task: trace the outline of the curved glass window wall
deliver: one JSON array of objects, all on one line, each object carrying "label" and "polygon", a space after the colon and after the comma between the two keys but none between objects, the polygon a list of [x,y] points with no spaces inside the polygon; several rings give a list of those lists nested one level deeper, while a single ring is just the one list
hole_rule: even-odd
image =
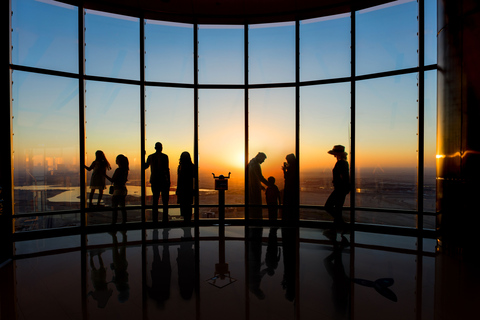
[{"label": "curved glass window wall", "polygon": [[[262,167],[264,177],[274,177],[279,188],[283,189],[282,165],[287,154],[294,153],[299,159],[300,191],[300,220],[330,221],[331,217],[323,211],[323,204],[332,190],[331,171],[335,159],[326,152],[337,144],[345,145],[355,190],[346,199],[344,217],[352,222],[429,229],[434,229],[435,196],[436,66],[436,1],[393,1],[388,4],[338,15],[278,23],[242,25],[201,25],[152,20],[101,12],[50,1],[11,0],[12,14],[11,53],[14,168],[15,232],[71,226],[82,226],[109,223],[110,209],[102,207],[88,208],[90,173],[82,166],[91,164],[97,150],[103,150],[112,167],[106,175],[114,174],[116,155],[125,154],[130,162],[127,203],[129,222],[150,222],[151,193],[148,170],[141,169],[147,155],[154,152],[155,142],[160,141],[170,160],[171,187],[169,200],[171,220],[181,220],[175,194],[178,162],[181,152],[188,151],[198,168],[194,211],[196,220],[218,219],[219,200],[212,175],[231,174],[226,199],[226,219],[248,219],[246,165],[260,151],[268,156]],[[101,204],[109,204],[111,196],[105,191]],[[425,16],[419,18],[419,4],[425,7]]]}]

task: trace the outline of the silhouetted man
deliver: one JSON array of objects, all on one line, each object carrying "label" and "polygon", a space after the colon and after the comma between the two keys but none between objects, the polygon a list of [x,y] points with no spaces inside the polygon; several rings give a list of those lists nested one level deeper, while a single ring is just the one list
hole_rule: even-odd
[{"label": "silhouetted man", "polygon": [[162,153],[163,147],[161,143],[158,141],[155,145],[156,152],[148,156],[143,169],[150,167],[151,170],[150,181],[152,193],[152,218],[153,222],[158,222],[158,204],[161,192],[163,208],[163,215],[162,222],[168,222],[168,206],[170,183],[169,158],[166,154]]},{"label": "silhouetted man", "polygon": [[256,206],[251,208],[250,209],[250,217],[256,219],[262,219],[262,208],[260,207],[262,204],[262,195],[261,191],[265,189],[262,184],[268,185],[268,181],[263,177],[261,169],[261,164],[265,161],[266,157],[265,153],[260,152],[252,159],[251,159],[248,165],[249,183],[249,204]]}]

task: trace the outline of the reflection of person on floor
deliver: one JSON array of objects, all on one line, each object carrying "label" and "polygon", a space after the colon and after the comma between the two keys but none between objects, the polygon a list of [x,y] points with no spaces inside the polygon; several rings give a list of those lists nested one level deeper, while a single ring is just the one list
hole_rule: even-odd
[{"label": "reflection of person on floor", "polygon": [[[104,308],[112,294],[113,290],[108,288],[106,277],[107,276],[107,272],[101,255],[103,251],[96,251],[92,250],[90,253],[91,280],[93,285],[94,291],[90,291],[88,295],[92,295],[93,299],[97,301],[97,306],[100,308]],[[98,257],[99,266],[97,269],[93,259],[96,254]]]},{"label": "reflection of person on floor", "polygon": [[111,178],[107,176],[105,177],[113,183],[114,191],[112,195],[112,224],[116,224],[118,212],[119,205],[122,209],[122,223],[126,223],[127,219],[126,215],[125,202],[126,197],[127,193],[126,183],[128,179],[129,163],[128,158],[121,154],[116,157],[116,163],[118,167]]},{"label": "reflection of person on floor", "polygon": [[290,301],[294,301],[296,294],[295,295],[296,275],[296,267],[297,255],[296,251],[297,241],[296,236],[297,228],[286,227],[281,229],[282,233],[283,260],[284,262],[284,273],[282,283],[282,287],[285,291],[285,298]]},{"label": "reflection of person on floor", "polygon": [[195,280],[195,254],[193,246],[194,242],[191,233],[191,227],[183,227],[184,235],[181,240],[180,247],[176,250],[178,250],[177,264],[178,268],[178,283],[181,297],[185,300],[189,300],[193,295]]},{"label": "reflection of person on floor", "polygon": [[262,271],[262,273],[266,273],[270,276],[273,276],[280,260],[281,256],[281,250],[278,246],[277,232],[278,228],[270,228],[268,241],[265,258],[265,263],[267,268]]},{"label": "reflection of person on floor", "polygon": [[166,154],[162,153],[163,146],[159,141],[155,145],[156,152],[149,155],[144,166],[145,171],[149,166],[151,171],[150,180],[152,195],[152,218],[153,222],[158,222],[158,205],[160,194],[162,198],[163,212],[162,222],[168,222],[168,207],[170,183],[169,158]]},{"label": "reflection of person on floor", "polygon": [[335,229],[344,229],[345,223],[342,217],[342,211],[346,196],[350,192],[349,171],[349,165],[347,161],[347,154],[345,151],[345,147],[341,145],[335,145],[332,150],[328,151],[328,153],[333,155],[338,159],[332,171],[333,173],[333,181],[334,189],[328,198],[325,204],[325,209],[329,214],[333,216]]},{"label": "reflection of person on floor", "polygon": [[280,192],[278,188],[275,184],[275,179],[272,175],[268,179],[268,185],[265,192],[267,205],[268,207],[268,212],[269,220],[274,221],[278,220],[277,219],[278,213],[278,207],[281,203],[281,201]]},{"label": "reflection of person on floor", "polygon": [[163,245],[162,256],[160,256],[158,238],[158,228],[153,231],[154,246],[152,246],[154,255],[152,265],[151,273],[152,283],[151,287],[147,287],[147,290],[149,297],[156,301],[158,307],[163,308],[166,300],[168,300],[170,296],[171,271],[170,253],[168,243],[168,230],[164,228],[163,235],[164,244]]},{"label": "reflection of person on floor", "polygon": [[179,164],[177,171],[177,187],[176,192],[177,198],[177,202],[180,206],[180,212],[183,217],[185,222],[190,222],[192,214],[192,206],[194,198],[194,190],[195,168],[194,164],[192,162],[190,154],[187,152],[183,152],[180,157]]},{"label": "reflection of person on floor", "polygon": [[266,157],[265,153],[259,152],[255,157],[251,159],[248,165],[249,191],[249,204],[255,206],[250,209],[250,217],[256,219],[262,219],[262,208],[260,207],[262,204],[262,190],[266,189],[261,184],[268,185],[268,181],[263,177],[261,168],[261,164],[265,161]]},{"label": "reflection of person on floor", "polygon": [[260,287],[262,276],[263,278],[264,272],[262,275],[261,268],[262,242],[262,238],[263,228],[249,228],[248,256],[249,280],[249,289],[258,299],[262,300],[266,297],[264,293]]},{"label": "reflection of person on floor", "polygon": [[284,175],[285,182],[284,187],[283,211],[282,218],[283,220],[292,221],[298,221],[299,211],[298,213],[299,199],[299,184],[298,177],[297,162],[296,158],[294,154],[288,154],[282,168]]},{"label": "reflection of person on floor", "polygon": [[110,266],[114,273],[112,280],[113,284],[114,283],[118,293],[118,301],[122,303],[128,300],[130,291],[128,280],[129,275],[127,271],[128,263],[126,256],[126,250],[127,238],[126,231],[121,231],[122,235],[122,242],[120,246],[116,234],[116,233],[112,232],[110,233],[112,237],[113,244],[112,253],[113,258],[113,262]]},{"label": "reflection of person on floor", "polygon": [[332,253],[324,259],[324,265],[328,273],[332,279],[332,284],[331,288],[333,301],[337,315],[346,317],[349,311],[350,283],[350,279],[345,272],[345,271],[342,259],[342,252],[344,247],[348,246],[348,241],[342,236],[342,242],[333,241],[334,244]]},{"label": "reflection of person on floor", "polygon": [[93,207],[92,206],[93,199],[96,188],[99,192],[97,203],[99,207],[103,196],[103,192],[106,186],[105,179],[106,174],[107,170],[111,170],[111,167],[105,155],[102,150],[97,150],[95,154],[96,158],[89,167],[85,165],[85,169],[89,171],[93,170],[90,180],[90,185],[91,191],[89,195],[89,207]]}]

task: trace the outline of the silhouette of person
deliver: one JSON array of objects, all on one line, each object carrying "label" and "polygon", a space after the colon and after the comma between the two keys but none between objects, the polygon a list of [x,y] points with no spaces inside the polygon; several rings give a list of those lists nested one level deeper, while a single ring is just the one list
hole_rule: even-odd
[{"label": "silhouette of person", "polygon": [[162,222],[168,222],[168,204],[169,198],[170,180],[169,159],[166,154],[162,153],[163,147],[161,143],[157,142],[155,145],[156,152],[148,156],[148,157],[144,166],[145,171],[149,166],[151,170],[150,181],[152,193],[152,219],[154,223],[158,222],[158,205],[160,194],[162,198],[163,212]]},{"label": "silhouette of person", "polygon": [[90,185],[91,191],[89,195],[89,207],[93,207],[92,206],[93,199],[96,188],[99,192],[97,203],[99,207],[103,196],[103,191],[106,185],[105,180],[107,170],[111,170],[111,167],[103,151],[97,150],[95,154],[96,158],[89,167],[85,165],[85,169],[89,171],[93,170],[90,180]]},{"label": "silhouette of person", "polygon": [[343,237],[340,243],[333,239],[333,250],[331,254],[324,259],[324,265],[328,273],[332,279],[332,285],[331,287],[333,304],[338,315],[344,317],[348,314],[349,310],[350,284],[350,280],[345,271],[342,259],[342,252],[344,247],[348,246],[348,241]]},{"label": "silhouette of person", "polygon": [[281,258],[281,250],[278,245],[277,232],[278,228],[274,227],[269,229],[269,234],[267,246],[265,260],[266,269],[261,272],[266,273],[270,276],[273,276],[278,266],[278,264]]},{"label": "silhouette of person", "polygon": [[177,171],[177,187],[176,192],[177,198],[177,202],[180,206],[180,212],[183,217],[185,222],[190,222],[192,214],[192,206],[194,198],[194,190],[195,168],[194,164],[192,162],[190,154],[187,152],[183,152],[180,157],[179,164]]},{"label": "silhouette of person", "polygon": [[263,177],[261,169],[261,164],[266,160],[266,156],[263,152],[259,152],[255,157],[251,159],[248,165],[249,191],[249,204],[255,206],[250,209],[250,217],[256,219],[262,219],[262,190],[266,189],[261,184],[268,185],[268,181]]},{"label": "silhouette of person", "polygon": [[[94,291],[90,291],[88,295],[92,295],[93,299],[97,301],[97,306],[100,308],[104,308],[106,305],[114,290],[108,288],[108,285],[106,280],[107,274],[106,268],[101,255],[103,251],[96,250],[92,250],[90,253],[91,281],[92,280]],[[99,268],[96,267],[93,259],[96,254],[98,256]]]},{"label": "silhouette of person", "polygon": [[115,224],[117,221],[118,208],[120,205],[122,212],[122,223],[126,223],[127,219],[126,215],[125,202],[126,197],[127,193],[126,183],[128,179],[129,163],[128,158],[121,154],[116,157],[116,163],[118,167],[111,178],[107,176],[105,177],[113,183],[114,191],[112,195],[112,224]]},{"label": "silhouette of person", "polygon": [[278,220],[277,219],[278,213],[278,208],[281,203],[281,199],[280,192],[278,188],[275,184],[275,179],[272,175],[268,179],[268,185],[265,191],[267,206],[268,204],[268,210],[269,220],[274,221]]},{"label": "silhouette of person", "polygon": [[[170,252],[167,241],[168,241],[168,230],[164,228],[163,235],[164,244],[163,245],[162,256],[160,256],[158,242],[153,245],[153,252],[154,256],[152,264],[151,274],[152,282],[152,286],[147,288],[148,295],[157,302],[157,306],[163,308],[166,300],[168,300],[170,296],[171,272]],[[158,233],[158,229],[153,230],[153,240],[158,241]]]},{"label": "silhouette of person", "polygon": [[248,256],[249,282],[249,289],[258,299],[263,300],[265,297],[264,291],[260,288],[261,280],[265,273],[261,273],[262,238],[263,228],[249,228]]},{"label": "silhouette of person", "polygon": [[128,262],[126,256],[126,251],[127,237],[125,229],[124,231],[121,231],[122,235],[122,243],[120,246],[115,232],[110,232],[112,237],[113,245],[112,254],[113,262],[110,266],[114,273],[112,280],[117,290],[118,294],[118,301],[122,303],[127,301],[129,297],[130,290],[128,282],[129,275],[127,271],[128,266]]},{"label": "silhouette of person", "polygon": [[192,296],[194,291],[195,279],[195,252],[193,247],[194,243],[191,233],[192,228],[188,227],[184,227],[183,230],[184,234],[181,240],[179,248],[177,249],[178,253],[177,259],[178,273],[178,281],[179,289],[181,297],[185,300],[189,300]]},{"label": "silhouette of person", "polygon": [[332,171],[333,173],[333,181],[334,189],[328,198],[325,204],[325,209],[334,219],[334,225],[335,229],[342,229],[345,227],[345,223],[342,217],[342,211],[346,196],[350,192],[349,171],[349,165],[347,161],[347,154],[345,151],[345,147],[341,145],[335,145],[332,150],[329,150],[328,153],[336,157],[337,161]]},{"label": "silhouette of person", "polygon": [[297,248],[297,233],[298,229],[290,227],[285,227],[281,229],[282,235],[283,260],[284,264],[284,273],[282,281],[282,287],[285,291],[285,298],[289,301],[294,301],[296,294],[296,270]]},{"label": "silhouette of person", "polygon": [[284,205],[282,217],[283,220],[293,221],[297,221],[299,216],[298,212],[299,208],[299,186],[298,177],[297,162],[296,158],[294,154],[288,154],[282,168],[284,175],[285,182],[284,187],[284,194],[283,205]]}]

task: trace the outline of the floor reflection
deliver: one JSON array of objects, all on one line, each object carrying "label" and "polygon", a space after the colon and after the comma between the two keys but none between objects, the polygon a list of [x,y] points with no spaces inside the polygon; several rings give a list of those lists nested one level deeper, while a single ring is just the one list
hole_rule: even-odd
[{"label": "floor reflection", "polygon": [[[0,275],[2,280],[0,319],[155,319],[160,318],[179,319],[434,319],[435,257],[433,253],[398,248],[400,241],[396,238],[394,248],[389,249],[388,243],[383,242],[377,247],[352,241],[352,235],[333,234],[327,230],[267,227],[217,227],[159,229],[147,230],[144,239],[139,241],[136,231],[121,231],[95,235],[85,251],[79,250],[26,255],[3,267]],[[405,239],[407,248],[411,239]]]}]

